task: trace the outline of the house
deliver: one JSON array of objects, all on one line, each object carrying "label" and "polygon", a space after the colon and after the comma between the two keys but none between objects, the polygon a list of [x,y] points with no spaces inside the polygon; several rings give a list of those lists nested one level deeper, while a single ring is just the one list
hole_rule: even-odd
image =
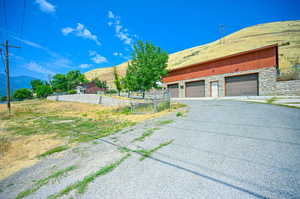
[{"label": "house", "polygon": [[164,86],[169,90],[171,97],[175,98],[206,97],[241,96],[247,96],[270,95],[274,92],[277,77],[278,59],[278,45],[275,44],[231,55],[186,66],[169,71],[168,75],[163,78]]},{"label": "house", "polygon": [[106,88],[99,88],[96,84],[95,82],[88,82],[90,83],[82,84],[76,87],[77,94],[94,94],[105,91],[108,89]]}]

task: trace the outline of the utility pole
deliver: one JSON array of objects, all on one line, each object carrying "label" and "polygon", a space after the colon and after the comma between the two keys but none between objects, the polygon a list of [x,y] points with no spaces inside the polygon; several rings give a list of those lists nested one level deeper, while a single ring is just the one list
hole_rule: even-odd
[{"label": "utility pole", "polygon": [[9,64],[9,48],[21,48],[17,46],[13,46],[8,44],[8,40],[6,40],[5,44],[2,44],[0,45],[5,47],[5,64],[6,80],[6,87],[7,101],[7,105],[9,113],[10,116],[11,110],[11,105],[10,101],[11,103],[10,88],[10,81]]},{"label": "utility pole", "polygon": [[224,37],[225,29],[225,25],[224,24],[220,24],[219,26],[219,30],[221,37],[219,42],[221,43],[219,44],[225,43],[225,38],[222,37]]}]

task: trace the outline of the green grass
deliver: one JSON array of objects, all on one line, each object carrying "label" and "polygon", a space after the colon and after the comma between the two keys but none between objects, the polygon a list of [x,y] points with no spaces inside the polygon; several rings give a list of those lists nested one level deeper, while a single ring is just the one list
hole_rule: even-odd
[{"label": "green grass", "polygon": [[132,150],[126,147],[119,147],[118,150],[123,153],[127,153],[132,151]]},{"label": "green grass", "polygon": [[158,112],[168,109],[172,108],[171,107],[171,103],[168,101],[166,102],[162,102],[157,105],[156,110]]},{"label": "green grass", "polygon": [[85,177],[81,180],[75,183],[68,186],[59,192],[55,194],[49,196],[48,199],[55,199],[63,196],[68,194],[72,191],[76,189],[79,194],[80,194],[84,193],[89,183],[90,183],[96,179],[98,177],[106,174],[112,171],[116,168],[131,155],[129,154],[128,154],[124,156],[124,157],[117,161],[100,169],[97,171]]},{"label": "green grass", "polygon": [[272,97],[272,98],[266,100],[266,103],[269,104],[273,104],[273,102],[274,102],[278,99],[276,97]]},{"label": "green grass", "polygon": [[63,146],[59,146],[49,150],[44,153],[40,154],[38,157],[38,158],[42,158],[50,155],[56,153],[69,149],[69,146],[65,145],[61,145]]},{"label": "green grass", "polygon": [[140,137],[135,138],[132,142],[139,141],[144,141],[146,137],[151,136],[154,132],[155,130],[159,130],[159,128],[149,128],[151,129],[147,129]]},{"label": "green grass", "polygon": [[152,153],[158,150],[163,147],[168,145],[172,143],[175,140],[170,140],[170,141],[163,143],[162,143],[158,146],[150,150],[140,149],[142,150],[138,150],[134,151],[137,152],[143,156],[138,160],[142,161],[147,158],[151,156]]},{"label": "green grass", "polygon": [[60,170],[45,178],[39,180],[34,184],[33,188],[25,190],[26,191],[21,192],[17,195],[16,199],[21,199],[28,196],[33,193],[40,189],[43,186],[49,183],[50,180],[55,179],[56,179],[61,176],[64,175],[69,172],[77,168],[75,167],[77,166],[71,166],[61,170]]},{"label": "green grass", "polygon": [[87,118],[68,117],[52,116],[31,116],[31,117],[19,119],[15,119],[13,123],[5,130],[12,131],[18,135],[23,135],[27,136],[37,134],[53,134],[55,133],[58,138],[68,138],[72,142],[87,142],[103,137],[113,134],[118,131],[126,127],[134,125],[135,123],[127,121],[121,121],[113,119],[107,118],[100,120],[95,120]]},{"label": "green grass", "polygon": [[165,120],[157,122],[158,125],[166,125],[171,123],[175,121],[173,120]]}]

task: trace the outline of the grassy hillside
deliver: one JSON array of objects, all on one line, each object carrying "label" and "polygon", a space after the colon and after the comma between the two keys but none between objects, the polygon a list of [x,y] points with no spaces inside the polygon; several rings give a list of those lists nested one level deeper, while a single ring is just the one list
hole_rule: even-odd
[{"label": "grassy hillside", "polygon": [[[279,66],[282,71],[287,70],[300,61],[300,19],[295,21],[289,21],[261,24],[249,27],[243,29],[218,40],[204,45],[195,47],[174,53],[169,55],[168,69],[180,68],[187,65],[233,54],[273,44],[278,43],[279,47]],[[109,85],[113,85],[113,68],[101,68],[90,71],[85,74],[88,79],[92,79],[96,77],[107,81]],[[118,70],[121,75],[124,75],[127,67],[127,62],[117,65]]]}]

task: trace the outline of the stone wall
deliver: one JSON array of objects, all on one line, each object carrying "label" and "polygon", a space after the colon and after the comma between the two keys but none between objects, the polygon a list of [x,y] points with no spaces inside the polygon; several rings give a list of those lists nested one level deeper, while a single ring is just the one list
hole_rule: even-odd
[{"label": "stone wall", "polygon": [[275,88],[276,86],[275,93],[273,94],[277,95],[294,96],[300,96],[300,80],[293,80],[289,81],[280,81],[276,82]]}]

